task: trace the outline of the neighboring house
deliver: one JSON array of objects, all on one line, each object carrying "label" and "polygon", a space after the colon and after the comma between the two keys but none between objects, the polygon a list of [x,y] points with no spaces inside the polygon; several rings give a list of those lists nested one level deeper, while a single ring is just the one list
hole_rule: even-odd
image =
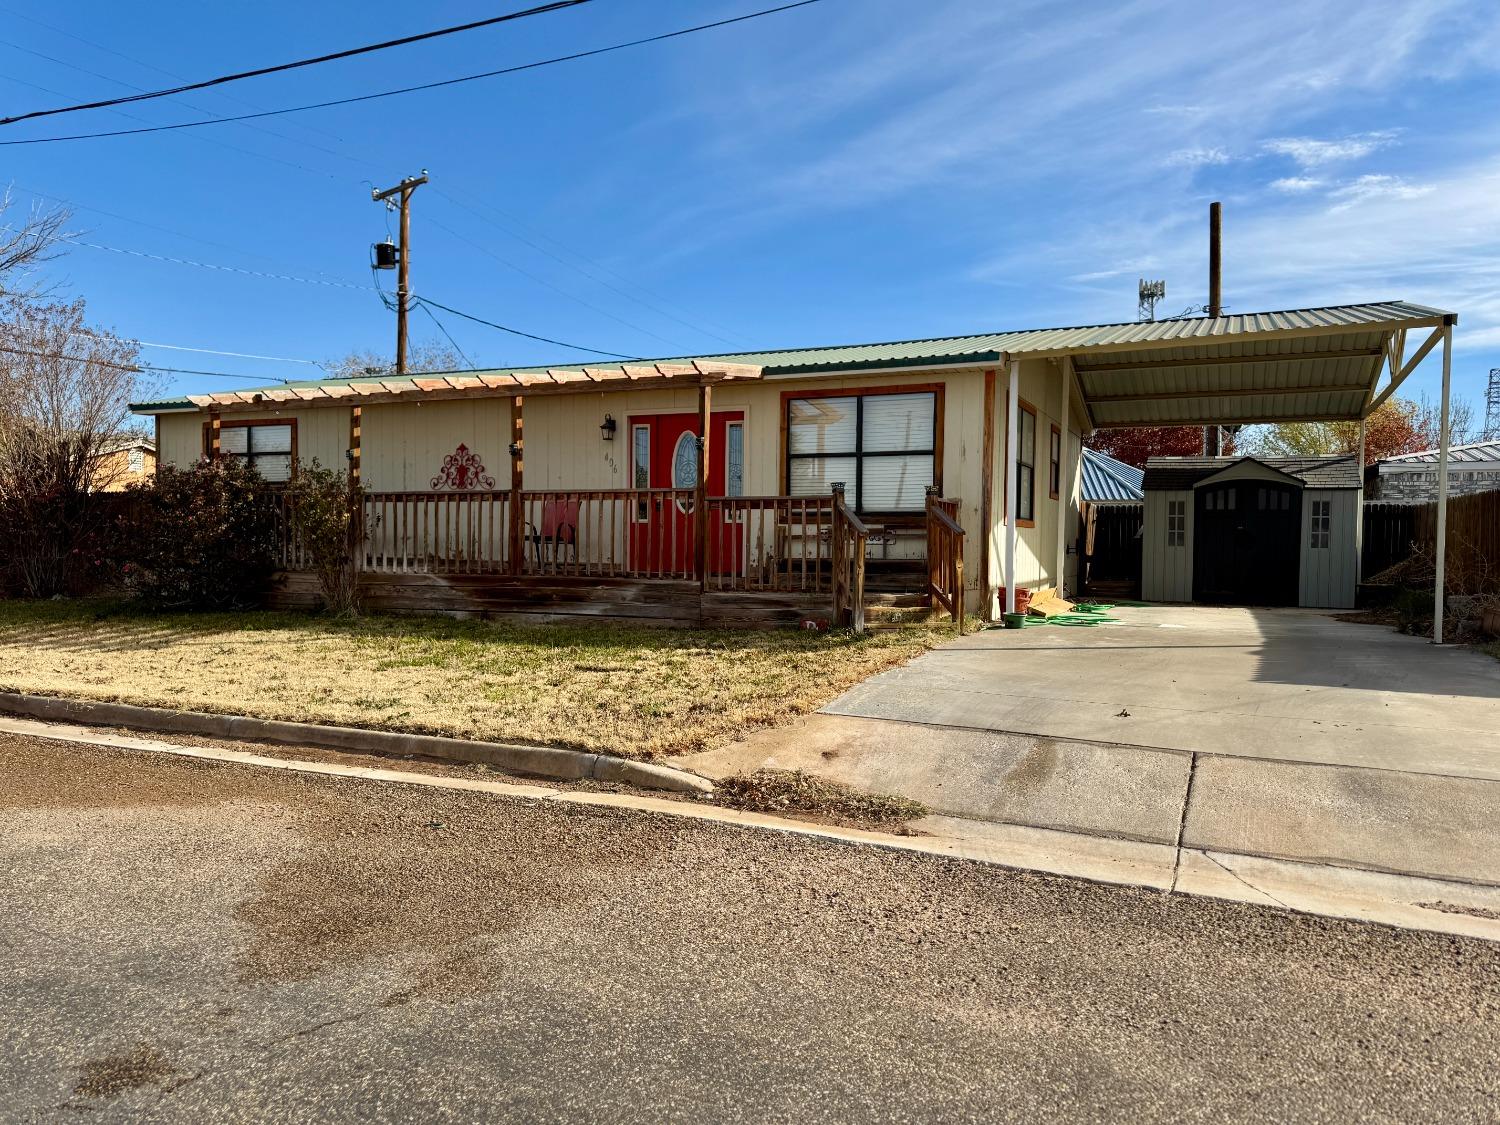
[{"label": "neighboring house", "polygon": [[1090,448],[1084,448],[1082,452],[1082,500],[1094,505],[1141,504],[1144,497],[1142,487],[1144,471]]},{"label": "neighboring house", "polygon": [[[1077,542],[1082,436],[1096,427],[1235,423],[1359,416],[1374,394],[1399,333],[1451,331],[1452,313],[1396,302],[758,353],[327,380],[187,396],[133,407],[154,418],[164,465],[191,466],[205,457],[243,457],[269,481],[287,480],[302,462],[350,468],[367,490],[363,568],[372,606],[707,622],[781,620],[856,589],[837,573],[857,543],[867,588],[939,602],[956,585],[969,612],[996,617],[1010,590],[1065,585],[1068,548]],[[288,539],[282,558],[292,571],[305,566]]]},{"label": "neighboring house", "polygon": [[[1379,460],[1366,469],[1366,501],[1425,503],[1436,500],[1438,489],[1438,450],[1428,450]],[[1500,439],[1449,447],[1448,481],[1449,495],[1454,496],[1500,489]]]},{"label": "neighboring house", "polygon": [[97,462],[94,475],[99,491],[112,492],[121,491],[131,484],[139,483],[153,476],[156,470],[157,452],[155,439],[148,435],[137,433],[125,433],[106,443]]},{"label": "neighboring house", "polygon": [[1142,597],[1151,601],[1341,608],[1353,607],[1357,585],[1361,479],[1354,455],[1300,458],[1150,458],[1144,474],[1145,509],[1142,566]]}]

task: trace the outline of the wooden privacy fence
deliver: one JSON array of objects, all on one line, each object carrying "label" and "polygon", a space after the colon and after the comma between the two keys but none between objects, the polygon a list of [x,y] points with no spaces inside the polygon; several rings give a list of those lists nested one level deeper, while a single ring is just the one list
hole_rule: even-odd
[{"label": "wooden privacy fence", "polygon": [[[1446,585],[1449,593],[1500,593],[1500,490],[1450,497],[1447,508]],[[1435,501],[1422,504],[1369,503],[1365,505],[1362,578],[1368,578],[1419,553],[1432,559],[1436,548],[1437,505]]]},{"label": "wooden privacy fence", "polygon": [[1140,503],[1098,505],[1085,502],[1081,529],[1083,566],[1079,577],[1081,589],[1088,590],[1091,583],[1128,583],[1132,591],[1139,591],[1142,573],[1142,531],[1144,516],[1144,505]]},{"label": "wooden privacy fence", "polygon": [[964,607],[963,551],[964,531],[958,521],[959,500],[939,498],[935,493],[928,493],[926,504],[927,590],[933,609],[945,608],[961,633],[963,627]]}]

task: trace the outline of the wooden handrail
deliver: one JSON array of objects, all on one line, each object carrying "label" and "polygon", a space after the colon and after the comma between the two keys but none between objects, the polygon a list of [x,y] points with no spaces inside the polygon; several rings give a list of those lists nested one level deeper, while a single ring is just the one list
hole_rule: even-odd
[{"label": "wooden handrail", "polygon": [[944,499],[930,493],[927,498],[926,509],[928,592],[932,609],[947,609],[959,632],[963,631],[964,613],[963,547],[965,532],[956,519],[959,503],[956,499]]}]

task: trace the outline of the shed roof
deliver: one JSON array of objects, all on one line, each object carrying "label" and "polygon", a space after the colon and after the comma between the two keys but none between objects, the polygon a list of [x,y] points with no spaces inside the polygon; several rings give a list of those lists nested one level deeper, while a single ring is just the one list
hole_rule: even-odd
[{"label": "shed roof", "polygon": [[651,360],[308,381],[134,404],[138,413],[248,406],[267,401],[329,406],[341,402],[624,388],[643,378],[694,382],[713,372],[726,378],[806,376],[896,368],[950,368],[1047,357],[1073,363],[1092,427],[1171,424],[1244,423],[1359,417],[1371,394],[1393,333],[1455,321],[1453,313],[1399,301],[1269,312],[1001,332],[968,336]]},{"label": "shed roof", "polygon": [[1360,473],[1353,454],[1323,457],[1154,457],[1149,459],[1144,472],[1143,491],[1185,491],[1221,471],[1244,461],[1252,461],[1303,481],[1307,488],[1328,489],[1357,489],[1361,486]]},{"label": "shed roof", "polygon": [[1117,503],[1140,502],[1143,498],[1142,484],[1143,470],[1115,459],[1094,449],[1084,448],[1082,452],[1082,498],[1089,503]]},{"label": "shed roof", "polygon": [[[1500,439],[1450,446],[1449,451],[1449,462],[1500,462]],[[1439,450],[1424,450],[1416,452],[1382,459],[1378,464],[1385,465],[1396,465],[1428,463],[1435,464],[1439,459]]]}]

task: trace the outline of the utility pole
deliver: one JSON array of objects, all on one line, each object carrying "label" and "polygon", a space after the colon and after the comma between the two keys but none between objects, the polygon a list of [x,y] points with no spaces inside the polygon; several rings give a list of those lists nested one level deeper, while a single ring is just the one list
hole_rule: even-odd
[{"label": "utility pole", "polygon": [[411,197],[416,188],[428,182],[428,174],[424,170],[419,176],[406,178],[393,187],[386,189],[372,189],[372,200],[386,201],[389,208],[391,198],[399,195],[399,236],[397,308],[396,374],[400,375],[406,372],[407,340],[407,318],[410,296],[409,258],[410,238],[410,207]]},{"label": "utility pole", "polygon": [[[1217,319],[1222,316],[1221,283],[1221,244],[1222,222],[1221,203],[1216,201],[1210,204],[1209,225],[1209,301],[1206,311],[1209,317]],[[1221,428],[1217,425],[1204,426],[1204,454],[1208,457],[1219,457],[1222,449]]]}]

